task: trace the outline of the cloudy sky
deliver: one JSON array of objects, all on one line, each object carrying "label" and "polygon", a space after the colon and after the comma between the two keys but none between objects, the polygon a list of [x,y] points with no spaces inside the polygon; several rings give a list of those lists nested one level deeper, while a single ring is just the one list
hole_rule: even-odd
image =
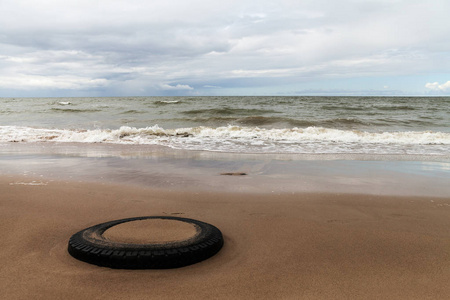
[{"label": "cloudy sky", "polygon": [[0,0],[0,97],[37,96],[124,96],[147,95],[450,95],[450,0],[238,0],[63,0]]}]

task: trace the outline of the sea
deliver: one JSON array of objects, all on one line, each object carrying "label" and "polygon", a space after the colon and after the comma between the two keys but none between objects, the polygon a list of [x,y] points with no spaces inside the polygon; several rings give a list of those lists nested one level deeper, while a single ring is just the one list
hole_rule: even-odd
[{"label": "sea", "polygon": [[450,97],[321,97],[294,96],[290,97],[254,96],[250,97],[228,96],[216,97],[206,96],[202,97],[91,97],[69,98],[0,98],[0,143],[55,143],[157,145],[177,149],[212,152],[274,154],[341,154],[412,155],[450,157]]}]

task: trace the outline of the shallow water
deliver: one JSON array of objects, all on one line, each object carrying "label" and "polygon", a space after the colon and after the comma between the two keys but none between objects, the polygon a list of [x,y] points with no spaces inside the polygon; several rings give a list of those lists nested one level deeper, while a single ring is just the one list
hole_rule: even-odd
[{"label": "shallow water", "polygon": [[[141,146],[111,145],[98,144],[89,146],[52,144],[48,144],[44,147],[37,145],[0,144],[0,158],[1,174],[6,175],[23,177],[18,184],[38,185],[47,183],[52,180],[107,182],[126,184],[161,189],[177,190],[273,193],[323,192],[330,193],[354,193],[369,194],[448,197],[450,190],[448,183],[450,176],[450,160],[443,160],[436,157],[428,157],[428,160],[418,160],[414,156],[306,155],[246,154],[220,153],[216,152],[171,150],[163,147],[155,147],[147,146],[145,152]],[[247,174],[240,176],[225,176],[221,173],[233,173],[237,172]]]}]

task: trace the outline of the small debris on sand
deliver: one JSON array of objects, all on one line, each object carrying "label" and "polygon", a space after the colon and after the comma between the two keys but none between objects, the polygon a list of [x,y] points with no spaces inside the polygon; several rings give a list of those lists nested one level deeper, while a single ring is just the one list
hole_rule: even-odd
[{"label": "small debris on sand", "polygon": [[224,175],[235,176],[240,176],[247,175],[247,173],[241,172],[226,172],[224,173],[220,173],[220,175]]}]

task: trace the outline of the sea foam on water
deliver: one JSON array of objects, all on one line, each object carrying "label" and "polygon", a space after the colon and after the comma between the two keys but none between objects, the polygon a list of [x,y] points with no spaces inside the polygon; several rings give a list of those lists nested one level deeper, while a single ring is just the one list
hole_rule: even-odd
[{"label": "sea foam on water", "polygon": [[412,154],[424,154],[431,147],[434,154],[447,154],[450,149],[450,133],[425,131],[421,132],[367,132],[356,130],[344,130],[315,127],[284,129],[232,126],[232,125],[214,128],[203,126],[191,128],[185,128],[165,129],[157,125],[141,128],[123,126],[117,129],[70,130],[37,128],[10,126],[0,126],[0,142],[59,142],[133,144],[161,145],[179,149],[201,150],[230,152],[269,153],[372,153],[377,150],[381,154],[395,154],[399,153]]},{"label": "sea foam on water", "polygon": [[11,142],[32,143],[38,142],[77,143],[102,143],[148,145],[160,145],[178,149],[216,151],[239,153],[345,153],[446,155],[450,156],[450,99],[442,97],[257,97],[93,97],[89,98],[28,98],[0,99],[0,142]]}]

